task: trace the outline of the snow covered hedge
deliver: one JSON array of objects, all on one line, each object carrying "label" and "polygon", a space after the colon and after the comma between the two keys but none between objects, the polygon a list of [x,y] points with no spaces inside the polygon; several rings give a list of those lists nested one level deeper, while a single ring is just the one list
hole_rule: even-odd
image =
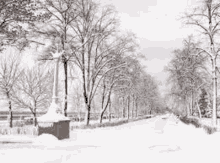
[{"label": "snow covered hedge", "polygon": [[0,130],[0,135],[38,135],[38,132],[37,127],[33,126],[24,126],[22,127],[12,127],[14,128],[6,127],[1,127]]},{"label": "snow covered hedge", "polygon": [[116,119],[109,122],[108,120],[107,122],[105,121],[101,124],[100,125],[99,121],[97,121],[93,123],[92,123],[88,126],[87,126],[83,123],[70,123],[70,130],[77,129],[90,129],[102,127],[109,127],[121,125],[129,122],[132,122],[144,119],[147,119],[153,117],[152,115],[147,115],[133,119],[129,119],[129,120],[126,118],[120,119]]},{"label": "snow covered hedge", "polygon": [[189,118],[185,117],[181,117],[180,120],[184,123],[188,125],[191,124],[197,128],[200,128],[202,125],[200,123],[199,119],[198,119],[194,117],[187,117]]},{"label": "snow covered hedge", "polygon": [[196,127],[197,128],[203,128],[207,134],[212,134],[216,132],[217,132],[217,128],[214,128],[209,125],[204,124],[203,121],[196,117],[187,117],[189,118],[185,117],[181,117],[180,120],[184,123],[188,125],[190,125],[190,124]]},{"label": "snow covered hedge", "polygon": [[[140,117],[133,119],[128,119],[130,120],[125,119],[121,119],[115,120],[117,119],[112,119],[112,121],[102,122],[104,123],[100,124],[99,121],[95,122],[88,126],[84,125],[84,122],[76,123],[74,122],[70,123],[70,130],[73,130],[78,128],[83,129],[88,129],[101,127],[105,127],[116,126],[124,124],[130,122],[139,121],[137,120],[147,119],[152,117],[151,115],[147,115],[145,116]],[[17,125],[12,128],[11,128],[7,126],[0,126],[0,135],[19,135],[17,134],[26,135],[38,135],[38,131],[37,127],[30,125],[21,125],[19,122]]]}]

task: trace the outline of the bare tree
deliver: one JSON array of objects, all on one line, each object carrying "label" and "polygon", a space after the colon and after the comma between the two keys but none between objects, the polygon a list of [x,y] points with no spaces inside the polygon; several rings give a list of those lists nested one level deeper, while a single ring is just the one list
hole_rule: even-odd
[{"label": "bare tree", "polygon": [[14,88],[18,78],[20,75],[22,71],[21,66],[20,68],[21,55],[17,54],[2,54],[1,58],[0,59],[0,90],[3,95],[4,96],[6,97],[9,105],[9,116],[10,122],[9,120],[10,127],[13,127],[13,122],[12,124],[13,119],[12,104],[12,92]]},{"label": "bare tree", "polygon": [[168,66],[164,69],[169,73],[169,77],[167,81],[170,86],[171,84],[171,92],[170,90],[171,95],[182,100],[183,104],[185,105],[187,116],[193,115],[192,114],[193,108],[195,107],[194,105],[197,99],[198,94],[201,88],[203,88],[206,84],[207,86],[207,78],[209,75],[206,68],[206,63],[207,57],[201,56],[197,56],[198,51],[197,47],[199,45],[193,41],[193,37],[189,36],[188,38],[183,41],[184,45],[183,49],[177,49],[173,51],[174,55]]},{"label": "bare tree", "polygon": [[70,71],[70,77],[72,81],[71,83],[70,92],[70,96],[73,108],[74,113],[75,111],[78,112],[78,118],[80,122],[82,118],[85,118],[83,117],[82,117],[82,113],[84,108],[83,103],[84,105],[84,98],[82,92],[83,92],[82,85],[82,81],[80,79],[82,78],[78,77],[81,75],[76,71],[76,68],[72,65],[70,66],[73,66],[69,69]]},{"label": "bare tree", "polygon": [[206,49],[207,43],[206,45],[202,47],[198,47],[200,50],[198,54],[206,54],[210,58],[212,66],[212,70],[213,88],[213,110],[212,114],[213,122],[213,126],[216,126],[217,124],[216,106],[217,106],[216,100],[217,100],[217,71],[217,66],[216,61],[219,54],[220,48],[218,48],[217,36],[219,36],[220,25],[219,27],[220,21],[219,17],[220,13],[220,8],[219,1],[215,0],[204,0],[200,6],[195,8],[190,12],[186,13],[184,17],[182,18],[185,20],[184,24],[192,25],[198,27],[201,31],[201,36],[205,36],[206,40],[208,44],[208,46]]},{"label": "bare tree", "polygon": [[[114,93],[114,89],[117,89],[119,82],[124,81],[130,81],[130,80],[125,74],[123,70],[121,71],[122,70],[113,69],[115,70],[111,71],[104,76],[102,81],[102,85],[100,85],[101,89],[102,89],[101,102],[101,108],[100,119],[100,123],[102,123],[103,116],[108,107],[109,107],[110,110],[111,96],[113,91]],[[109,111],[109,115],[110,117],[110,113]],[[115,65],[111,65],[114,66],[115,68]]]},{"label": "bare tree", "polygon": [[34,117],[34,124],[36,127],[37,123],[37,110],[40,109],[44,109],[49,106],[52,94],[52,86],[53,76],[52,76],[50,71],[45,69],[45,67],[40,67],[36,66],[31,69],[25,69],[21,76],[19,78],[18,82],[16,83],[16,87],[13,93],[12,97],[13,103],[17,106],[15,107],[31,109],[30,110]]}]

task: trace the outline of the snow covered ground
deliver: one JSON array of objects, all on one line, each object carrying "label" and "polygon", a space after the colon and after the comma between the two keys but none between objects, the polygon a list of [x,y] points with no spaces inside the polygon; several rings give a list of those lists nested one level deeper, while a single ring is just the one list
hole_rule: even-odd
[{"label": "snow covered ground", "polygon": [[[133,122],[116,127],[112,127],[91,129],[76,129],[70,133],[70,139],[60,141],[51,135],[43,135],[38,137],[30,136],[0,136],[0,161],[4,163],[12,163],[16,162],[29,163],[75,163],[85,163],[92,162],[96,163],[103,162],[111,163],[138,162],[136,163],[149,162],[151,163],[156,162],[183,163],[190,162],[219,162],[218,158],[220,139],[220,133],[216,133],[212,135],[207,135],[203,129],[197,129],[192,126],[188,126],[180,122],[176,125],[176,121],[173,117],[161,116],[157,116],[157,117],[149,119]],[[15,143],[7,143],[7,141],[13,142]]]}]

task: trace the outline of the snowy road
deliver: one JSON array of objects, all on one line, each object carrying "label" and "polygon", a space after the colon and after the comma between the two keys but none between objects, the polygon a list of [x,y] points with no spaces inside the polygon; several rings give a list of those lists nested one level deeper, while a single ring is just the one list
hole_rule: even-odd
[{"label": "snowy road", "polygon": [[[185,125],[180,122],[176,124],[173,118],[164,119],[160,116],[154,118],[138,121],[115,127],[102,128],[82,130],[75,130],[71,132],[71,139],[59,141],[48,139],[44,145],[34,142],[35,138],[28,138],[24,137],[22,141],[19,137],[12,136],[15,142],[19,142],[21,143],[5,144],[0,144],[0,161],[3,163],[12,163],[16,162],[29,163],[57,163],[66,162],[71,163],[75,162],[79,163],[83,162],[85,163],[90,162],[94,163],[101,162],[105,163],[108,162],[114,163],[135,162],[139,163],[146,162],[154,163],[155,162],[176,162],[218,162],[218,157],[220,141],[220,132],[213,135],[206,135],[202,129],[195,129],[194,127]],[[5,141],[10,138],[1,135],[0,142]]]}]

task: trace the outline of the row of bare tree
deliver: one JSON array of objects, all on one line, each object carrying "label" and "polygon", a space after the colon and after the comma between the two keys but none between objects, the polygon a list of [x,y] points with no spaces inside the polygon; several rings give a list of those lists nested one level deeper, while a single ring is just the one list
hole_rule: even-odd
[{"label": "row of bare tree", "polygon": [[[217,80],[219,53],[220,49],[219,45],[220,15],[220,2],[216,0],[204,0],[199,2],[199,4],[185,12],[181,19],[185,25],[189,25],[191,27],[196,27],[197,31],[195,29],[195,37],[190,36],[184,40],[184,48],[176,50],[175,49],[173,58],[168,67],[166,68],[170,75],[169,80],[171,84],[171,92],[172,97],[176,99],[175,101],[183,104],[185,109],[188,116],[192,114],[193,107],[197,109],[201,118],[201,106],[198,104],[199,98],[202,92],[207,92],[208,96],[212,98],[212,110],[213,127],[217,125]],[[196,31],[198,34],[197,36]]]},{"label": "row of bare tree", "polygon": [[[102,122],[102,118],[109,105],[111,106],[112,96],[116,96],[123,101],[123,109],[127,106],[128,119],[131,100],[136,109],[136,115],[139,106],[145,109],[149,109],[158,108],[162,106],[161,98],[159,94],[157,82],[149,75],[143,69],[138,60],[143,56],[138,53],[138,45],[134,34],[130,32],[123,32],[119,30],[119,21],[114,6],[108,5],[104,5],[93,0],[32,0],[26,1],[18,0],[16,1],[10,0],[6,2],[2,1],[0,4],[2,12],[0,26],[2,38],[2,44],[1,48],[14,46],[24,53],[28,49],[33,48],[39,54],[36,58],[40,64],[36,64],[32,69],[18,69],[18,60],[5,61],[0,62],[6,66],[9,72],[4,73],[4,66],[0,71],[2,71],[1,80],[2,87],[9,101],[9,108],[11,116],[11,106],[12,102],[16,105],[22,108],[29,108],[36,118],[36,109],[41,106],[46,107],[50,100],[53,77],[52,79],[50,64],[53,59],[51,53],[58,50],[63,52],[60,61],[62,68],[64,77],[63,81],[64,87],[60,86],[60,92],[63,92],[63,105],[64,115],[67,116],[67,110],[70,99],[71,84],[78,82],[80,97],[83,97],[86,114],[85,120],[87,125],[89,125],[90,117],[94,104],[99,98],[100,116],[100,122]],[[5,82],[4,76],[8,77],[11,83]],[[12,71],[14,71],[14,76],[10,77]],[[10,9],[11,15],[6,11]],[[10,88],[5,90],[6,86]],[[127,105],[124,104],[126,99]]]}]

